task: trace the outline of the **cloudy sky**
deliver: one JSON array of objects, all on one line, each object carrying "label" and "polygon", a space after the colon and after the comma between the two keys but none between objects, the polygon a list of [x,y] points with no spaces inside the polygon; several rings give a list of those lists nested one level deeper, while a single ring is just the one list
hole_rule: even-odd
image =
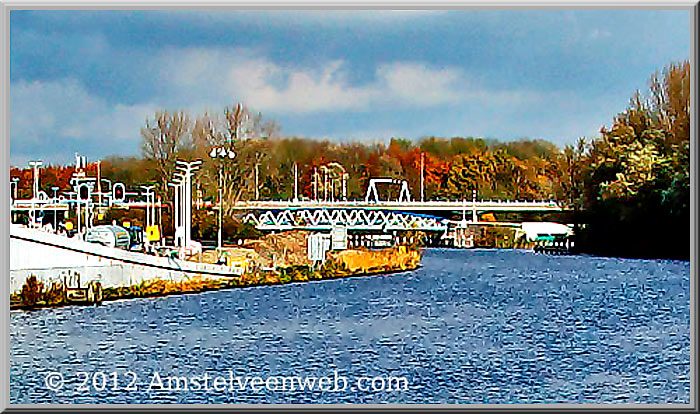
[{"label": "cloudy sky", "polygon": [[573,143],[580,136],[591,137],[617,113],[624,109],[633,91],[646,88],[649,76],[670,62],[690,57],[690,15],[688,11],[649,10],[625,11],[517,10],[417,11],[12,11],[10,17],[10,93],[11,163],[18,166],[35,157],[50,162],[71,162],[76,151],[94,159],[108,155],[139,155],[140,127],[159,109],[186,110],[192,114],[215,112],[240,101],[281,125],[283,134],[341,141],[385,142],[392,137],[415,139],[425,136],[477,136],[500,139],[543,138],[559,144]]}]

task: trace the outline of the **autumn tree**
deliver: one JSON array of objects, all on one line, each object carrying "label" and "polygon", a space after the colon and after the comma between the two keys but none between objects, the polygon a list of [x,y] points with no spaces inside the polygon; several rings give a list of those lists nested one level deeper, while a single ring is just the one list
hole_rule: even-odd
[{"label": "autumn tree", "polygon": [[[593,141],[586,157],[586,186],[585,203],[591,225],[586,235],[589,247],[596,252],[627,255],[688,257],[690,186],[689,62],[669,64],[662,73],[651,76],[649,92],[636,92],[631,99],[628,108],[614,118],[611,128],[601,128],[601,137]],[[664,228],[673,232],[670,240],[660,241],[660,236],[649,230],[652,225],[656,228]]]}]

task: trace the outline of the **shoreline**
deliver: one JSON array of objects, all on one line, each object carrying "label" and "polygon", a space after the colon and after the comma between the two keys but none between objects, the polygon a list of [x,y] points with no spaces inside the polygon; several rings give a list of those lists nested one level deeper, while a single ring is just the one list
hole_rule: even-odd
[{"label": "shoreline", "polygon": [[[198,275],[182,281],[171,281],[160,278],[153,278],[134,285],[102,288],[100,301],[92,302],[85,300],[69,300],[65,289],[56,296],[56,292],[51,291],[55,286],[45,290],[40,282],[34,295],[43,298],[31,304],[23,298],[22,293],[10,295],[10,310],[21,310],[26,311],[75,305],[98,305],[102,302],[200,293],[212,291],[253,287],[282,285],[294,283],[303,283],[352,277],[361,277],[394,274],[419,269],[422,252],[418,247],[397,246],[379,250],[348,250],[330,253],[324,265],[315,270],[308,266],[295,266],[283,267],[275,271],[245,273],[237,277],[213,278]],[[350,267],[342,258],[350,253],[371,267]]]}]

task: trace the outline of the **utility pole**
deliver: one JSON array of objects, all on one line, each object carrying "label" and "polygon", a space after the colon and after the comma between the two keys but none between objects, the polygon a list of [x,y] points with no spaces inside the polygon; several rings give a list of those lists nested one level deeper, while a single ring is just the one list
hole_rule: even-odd
[{"label": "utility pole", "polygon": [[313,175],[314,179],[313,184],[314,197],[314,201],[318,201],[318,176],[317,167],[314,167]]}]

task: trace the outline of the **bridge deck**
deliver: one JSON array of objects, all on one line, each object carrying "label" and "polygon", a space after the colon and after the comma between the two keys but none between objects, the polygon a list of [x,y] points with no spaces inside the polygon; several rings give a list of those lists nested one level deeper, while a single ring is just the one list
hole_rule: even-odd
[{"label": "bridge deck", "polygon": [[235,210],[288,210],[311,209],[352,209],[375,210],[416,211],[461,211],[465,210],[490,211],[561,211],[566,210],[554,201],[485,201],[445,201],[411,202],[382,201],[378,202],[354,201],[319,202],[311,201],[258,201],[238,202],[229,207]]}]

